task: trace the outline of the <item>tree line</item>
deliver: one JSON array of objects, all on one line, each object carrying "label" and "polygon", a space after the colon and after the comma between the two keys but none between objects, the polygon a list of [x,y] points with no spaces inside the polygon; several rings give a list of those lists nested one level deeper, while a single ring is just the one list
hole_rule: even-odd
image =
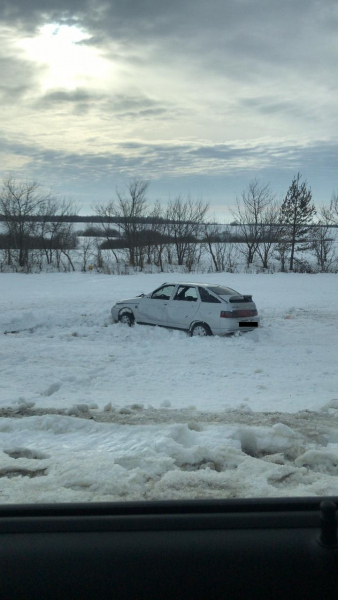
[{"label": "tree line", "polygon": [[[209,218],[210,208],[208,203],[179,195],[165,205],[159,201],[150,206],[147,196],[149,182],[139,179],[131,180],[124,191],[116,190],[115,198],[109,202],[95,205],[93,217],[77,217],[73,202],[65,199],[61,200],[43,190],[37,182],[19,182],[11,177],[4,179],[0,195],[0,219],[4,231],[0,236],[0,269],[5,270],[10,268],[28,272],[38,268],[52,267],[61,270],[74,270],[79,262],[83,271],[92,268],[107,270],[113,265],[127,265],[132,269],[145,269],[152,264],[163,272],[168,266],[177,265],[188,271],[196,269],[208,259],[211,271],[233,271],[240,261],[249,268],[254,264],[265,270],[277,263],[282,271],[306,271],[312,268],[303,253],[315,257],[316,269],[324,272],[338,270],[334,236],[332,226],[338,226],[338,194],[334,193],[330,203],[317,211],[313,202],[311,189],[299,172],[294,177],[283,199],[279,201],[269,185],[254,179],[236,200],[231,211],[236,227],[224,226]],[[90,223],[84,232],[75,232],[74,222],[87,222],[90,218]]]}]

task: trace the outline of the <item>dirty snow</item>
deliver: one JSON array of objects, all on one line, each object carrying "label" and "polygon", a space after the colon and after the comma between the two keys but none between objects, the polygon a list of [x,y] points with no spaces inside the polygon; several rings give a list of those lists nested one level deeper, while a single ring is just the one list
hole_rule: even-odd
[{"label": "dirty snow", "polygon": [[[0,274],[0,502],[110,501],[144,499],[212,498],[338,495],[338,428],[337,309],[338,276],[333,274],[259,274],[157,275],[109,276],[92,273],[35,275]],[[153,290],[163,282],[177,279],[220,283],[254,296],[262,321],[260,330],[228,338],[190,338],[183,332],[140,326],[132,328],[110,323],[110,308],[117,300]]]}]

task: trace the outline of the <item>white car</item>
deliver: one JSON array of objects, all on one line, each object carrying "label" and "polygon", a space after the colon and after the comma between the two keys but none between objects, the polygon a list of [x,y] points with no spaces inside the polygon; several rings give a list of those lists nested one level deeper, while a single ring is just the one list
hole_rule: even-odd
[{"label": "white car", "polygon": [[135,323],[147,325],[155,325],[187,331],[192,336],[225,335],[241,331],[250,331],[259,326],[260,322],[255,304],[252,300],[252,296],[241,294],[230,288],[216,284],[192,283],[179,282],[175,283],[165,283],[151,293],[122,301],[116,303],[111,310],[113,321],[127,324],[131,326]]}]

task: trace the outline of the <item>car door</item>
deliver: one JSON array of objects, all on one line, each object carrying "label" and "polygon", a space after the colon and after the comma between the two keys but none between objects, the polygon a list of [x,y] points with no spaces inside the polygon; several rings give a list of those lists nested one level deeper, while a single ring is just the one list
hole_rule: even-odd
[{"label": "car door", "polygon": [[142,298],[142,301],[139,305],[139,312],[138,321],[141,323],[146,323],[156,325],[167,326],[167,309],[169,301],[175,289],[175,284],[167,284],[162,286],[149,295]]},{"label": "car door", "polygon": [[169,301],[167,310],[168,326],[183,329],[189,329],[190,325],[199,309],[200,305],[200,301],[196,286],[185,285],[179,285],[173,298]]}]

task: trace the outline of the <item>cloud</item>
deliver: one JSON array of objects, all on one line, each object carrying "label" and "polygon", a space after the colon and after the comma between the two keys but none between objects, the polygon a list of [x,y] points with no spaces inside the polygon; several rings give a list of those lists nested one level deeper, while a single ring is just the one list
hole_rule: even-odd
[{"label": "cloud", "polygon": [[75,114],[80,115],[84,115],[93,108],[97,109],[98,104],[102,104],[102,100],[104,100],[105,96],[94,91],[79,88],[81,89],[69,90],[53,90],[40,97],[35,103],[36,108],[39,110],[52,111],[56,109],[60,110],[64,109],[67,111],[69,110]]},{"label": "cloud", "polygon": [[[169,3],[165,0],[109,0],[51,0],[47,3],[43,0],[1,0],[0,15],[5,22],[28,29],[34,29],[46,22],[53,22],[73,24],[77,23],[90,31],[97,43],[104,43],[107,39],[118,40],[127,40],[128,45],[148,40],[150,45],[156,41],[175,40],[180,49],[184,46],[188,52],[196,52],[203,47],[212,51],[217,48],[226,48],[234,54],[250,57],[256,57],[269,61],[293,56],[296,61],[298,57],[293,54],[293,49],[298,48],[298,54],[305,55],[309,48],[314,55],[313,39],[327,31],[332,31],[338,22],[338,13],[336,0],[306,0],[287,0],[271,3],[271,0],[213,0],[207,3],[203,0],[173,0]],[[331,45],[330,40],[326,40],[326,48]],[[265,49],[270,47],[270,52],[266,54]],[[316,52],[324,51],[317,47]],[[175,52],[174,45],[171,52]]]},{"label": "cloud", "polygon": [[294,116],[297,118],[303,118],[307,116],[307,112],[304,110],[304,106],[301,107],[297,101],[288,100],[282,101],[276,96],[269,97],[267,96],[258,96],[260,97],[247,98],[241,99],[239,102],[242,107],[247,109],[251,109],[267,116],[275,114],[279,115],[283,113]]},{"label": "cloud", "polygon": [[[338,10],[335,0],[307,0],[287,0],[271,3],[271,0],[212,0],[209,4],[202,0],[173,0],[169,3],[163,0],[114,0],[51,0],[48,4],[43,0],[3,0],[0,9],[4,22],[31,31],[48,22],[76,24],[90,35],[79,44],[94,46],[108,59],[127,68],[133,66],[136,86],[149,85],[149,70],[155,88],[154,78],[158,78],[160,87],[166,78],[175,90],[181,77],[194,92],[199,88],[212,97],[211,87],[216,95],[222,93],[225,103],[231,86],[230,97],[254,97],[249,88],[260,89],[269,96],[273,92],[282,96],[279,102],[265,106],[265,111],[276,114],[281,106],[283,112],[290,101],[302,106],[305,93],[309,99],[315,88],[337,90],[334,74],[337,61],[337,49],[335,36],[329,36],[334,22],[338,23]],[[233,87],[236,83],[242,87],[236,91]],[[140,64],[139,74],[135,67]]]},{"label": "cloud", "polygon": [[35,104],[36,108],[44,110],[69,109],[75,114],[84,114],[90,111],[100,112],[103,115],[114,115],[117,119],[146,120],[159,118],[165,118],[166,113],[169,114],[169,106],[164,106],[152,99],[142,95],[136,96],[131,96],[119,94],[115,95],[90,89],[82,88],[77,88],[73,90],[52,90],[40,97]]},{"label": "cloud", "polygon": [[88,147],[77,153],[50,149],[2,139],[1,146],[3,154],[9,153],[13,156],[25,157],[25,178],[40,178],[43,173],[48,173],[48,178],[58,182],[62,177],[65,181],[84,178],[88,181],[110,179],[115,176],[127,178],[137,176],[153,179],[199,175],[216,176],[239,172],[246,173],[246,177],[265,177],[264,173],[271,171],[296,172],[300,166],[311,174],[325,169],[327,176],[333,181],[337,166],[338,144],[325,142],[304,146],[290,143],[280,147],[265,143],[248,146],[239,146],[235,143],[210,145],[204,144],[147,144],[140,142],[117,143],[113,144],[110,152],[92,152]]},{"label": "cloud", "polygon": [[16,103],[25,99],[32,89],[38,86],[38,81],[40,72],[38,72],[31,62],[19,57],[8,51],[4,51],[0,57],[0,105],[4,105]]},{"label": "cloud", "polygon": [[[2,154],[18,174],[33,172],[38,177],[69,189],[93,189],[92,181],[105,190],[106,182],[139,174],[161,181],[198,181],[219,182],[221,178],[261,176],[287,177],[300,169],[309,180],[316,176],[325,189],[333,181],[337,167],[336,103],[338,82],[336,76],[338,53],[335,30],[338,24],[338,6],[335,0],[285,0],[281,2],[242,0],[171,0],[108,0],[1,0],[0,11],[4,43],[0,45],[0,98],[2,114],[0,133],[5,141]],[[27,37],[33,39],[46,23],[75,25],[85,34],[79,44],[94,52],[98,66],[109,66],[100,77],[95,71],[74,74],[67,83],[44,78],[47,66],[42,64],[43,56],[29,60],[15,42]]]}]

